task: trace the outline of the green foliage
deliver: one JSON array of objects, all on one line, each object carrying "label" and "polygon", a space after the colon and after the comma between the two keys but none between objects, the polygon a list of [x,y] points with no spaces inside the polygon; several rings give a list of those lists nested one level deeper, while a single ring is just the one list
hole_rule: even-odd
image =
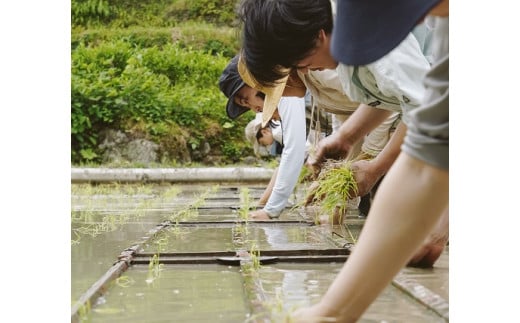
[{"label": "green foliage", "polygon": [[108,2],[108,0],[71,0],[71,11],[72,21],[73,25],[89,24],[89,22],[98,22],[106,21],[113,11]]},{"label": "green foliage", "polygon": [[159,144],[159,157],[161,162],[172,163],[177,161],[162,158],[177,158],[185,160],[186,153],[195,162],[202,161],[203,155],[194,153],[208,144],[211,148],[210,155],[222,156],[215,160],[227,163],[240,161],[245,152],[252,151],[243,137],[243,130],[248,121],[247,115],[236,120],[230,120],[225,113],[226,99],[217,86],[221,72],[239,48],[236,30],[230,27],[237,0],[199,0],[189,1],[151,0],[132,1],[128,0],[72,0],[71,75],[71,157],[73,163],[94,165],[101,162],[102,154],[99,147],[103,131],[108,129],[119,130],[131,138],[144,138]]},{"label": "green foliage", "polygon": [[95,28],[86,30],[80,29],[75,30],[71,36],[71,46],[74,51],[80,44],[88,47],[92,47],[104,44],[108,42],[112,42],[123,41],[129,43],[131,46],[143,48],[156,46],[161,47],[172,42],[172,29],[164,27],[155,27],[153,28],[136,26],[138,27],[124,28],[113,28],[109,29],[105,28]]},{"label": "green foliage", "polygon": [[196,50],[186,49],[174,44],[165,46],[161,49],[155,47],[143,49],[140,53],[139,59],[141,60],[143,65],[149,68],[155,72],[167,76],[173,85],[182,83],[199,88],[205,88],[210,84],[215,85],[228,61],[228,58],[216,57],[211,55],[206,52]]},{"label": "green foliage", "polygon": [[236,19],[236,8],[239,0],[177,0],[167,8],[167,17],[174,18],[178,20],[200,20],[221,25],[228,25],[230,26],[234,24]]},{"label": "green foliage", "polygon": [[71,9],[72,25],[75,27],[82,26],[87,28],[97,26],[105,26],[113,28],[125,28],[135,26],[173,26],[182,21],[190,21],[194,20],[208,22],[220,25],[234,26],[235,22],[235,9],[239,0],[142,0],[138,1],[130,0],[71,0]]},{"label": "green foliage", "polygon": [[72,162],[99,161],[100,155],[97,151],[99,133],[106,128],[126,130],[123,126],[143,122],[151,125],[144,129],[146,138],[157,138],[168,132],[169,127],[177,125],[185,128],[189,137],[189,148],[197,150],[203,142],[208,142],[211,147],[221,147],[221,153],[232,162],[240,161],[244,145],[242,130],[248,120],[230,121],[225,114],[226,99],[218,89],[217,82],[221,72],[228,62],[227,58],[201,51],[186,49],[174,44],[169,44],[162,47],[141,48],[132,46],[123,40],[113,42],[102,43],[95,47],[87,47],[81,44],[72,52],[71,99],[72,114],[71,118]]},{"label": "green foliage", "polygon": [[204,49],[212,54],[221,54],[228,57],[232,57],[238,52],[233,49],[234,48],[229,48],[226,44],[221,41],[217,40],[210,40],[204,44]]},{"label": "green foliage", "polygon": [[238,162],[241,159],[243,151],[243,147],[237,145],[231,142],[227,143],[222,144],[222,151],[223,155],[227,157],[229,159],[234,162]]},{"label": "green foliage", "polygon": [[159,27],[173,26],[176,22],[166,18],[165,13],[166,8],[171,2],[171,0],[141,0],[137,1],[133,0],[110,0],[114,7],[115,15],[106,25],[111,28],[126,28],[136,26],[147,26],[145,27],[154,26]]},{"label": "green foliage", "polygon": [[198,50],[210,53],[215,56],[220,55],[231,58],[239,51],[239,43],[236,30],[229,27],[216,27],[210,24],[203,22],[199,23],[187,22],[178,24],[174,27],[145,27],[137,26],[126,28],[93,28],[85,30],[81,28],[74,29],[71,38],[71,46],[74,51],[80,44],[87,46],[97,46],[106,42],[113,42],[122,41],[127,42],[134,47],[146,48],[155,46],[161,48],[168,44],[177,44],[180,48]]}]

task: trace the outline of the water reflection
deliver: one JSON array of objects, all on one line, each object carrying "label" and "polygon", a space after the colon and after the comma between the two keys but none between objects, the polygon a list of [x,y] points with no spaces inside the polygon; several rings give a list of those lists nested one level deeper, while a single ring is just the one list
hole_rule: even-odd
[{"label": "water reflection", "polygon": [[[71,218],[71,299],[76,300],[110,268],[122,251],[140,241],[140,252],[158,253],[171,252],[203,252],[249,250],[253,245],[260,250],[295,250],[336,248],[356,239],[363,224],[356,222],[347,229],[337,226],[309,226],[306,222],[253,224],[233,223],[238,217],[240,186],[230,187],[207,185],[154,185],[73,187]],[[243,290],[243,274],[238,267],[193,264],[189,265],[163,265],[151,280],[148,266],[133,265],[92,305],[91,322],[197,322],[243,322],[250,319],[250,302]],[[283,263],[260,267],[255,281],[265,295],[270,317],[281,318],[296,307],[309,305],[318,301],[335,278],[343,263],[307,263]],[[442,318],[392,286],[388,286],[359,322],[443,322]],[[432,270],[405,268],[403,273],[448,300],[448,255],[447,250]],[[143,237],[165,220],[172,221],[171,225],[143,243]],[[300,211],[288,209],[281,215],[284,220],[301,219]],[[264,190],[249,188],[251,197],[256,200]]]},{"label": "water reflection", "polygon": [[[282,306],[283,310],[274,313],[275,317],[281,319],[284,315],[301,306],[308,306],[318,302],[340,270],[343,264],[331,263],[329,264],[279,264],[271,266],[264,266],[260,271],[260,278],[262,286],[273,302]],[[368,309],[358,322],[444,322],[443,318],[428,309],[413,299],[405,295],[394,286],[389,285]],[[273,303],[271,308],[276,308]]]},{"label": "water reflection", "polygon": [[115,284],[105,296],[103,304],[96,306],[91,316],[92,322],[215,322],[244,322],[248,314],[248,308],[243,297],[241,276],[238,267],[230,267],[215,265],[177,265],[175,266],[164,266],[160,276],[151,284],[146,283],[148,268],[144,266],[134,266],[125,273],[133,282],[130,286],[125,287]]}]

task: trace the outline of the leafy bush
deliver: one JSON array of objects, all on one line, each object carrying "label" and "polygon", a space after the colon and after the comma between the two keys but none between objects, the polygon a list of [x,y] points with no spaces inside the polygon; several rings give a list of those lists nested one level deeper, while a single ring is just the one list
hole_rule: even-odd
[{"label": "leafy bush", "polygon": [[72,53],[72,120],[72,162],[99,161],[98,140],[100,131],[108,128],[126,130],[125,125],[141,122],[155,126],[146,128],[145,138],[157,139],[167,132],[167,125],[177,125],[186,130],[190,149],[197,149],[206,141],[215,150],[236,162],[246,145],[243,138],[243,130],[248,121],[246,117],[230,122],[225,112],[226,99],[217,86],[217,80],[228,61],[226,57],[212,55],[206,52],[181,48],[177,45],[168,44],[163,47],[141,48],[133,47],[123,40],[111,43],[103,43],[96,47],[86,47],[80,44]]},{"label": "leafy bush", "polygon": [[133,139],[144,138],[158,143],[161,160],[171,163],[188,159],[184,153],[191,153],[191,159],[197,161],[201,158],[196,152],[207,144],[211,147],[210,155],[214,155],[224,162],[236,162],[252,149],[243,137],[243,128],[254,115],[248,114],[236,120],[230,120],[225,113],[226,99],[217,86],[219,76],[228,62],[239,50],[238,37],[234,28],[235,8],[239,0],[71,0],[72,26],[71,48],[72,52],[71,83],[71,125],[72,163],[101,163],[100,138],[106,129],[120,130]]},{"label": "leafy bush", "polygon": [[190,20],[195,20],[214,23],[216,24],[232,26],[235,22],[236,18],[236,8],[239,0],[176,0],[166,10],[166,17],[177,21]]},{"label": "leafy bush", "polygon": [[71,0],[71,9],[72,25],[88,25],[94,23],[99,23],[103,21],[107,21],[110,16],[113,12],[113,10],[110,6],[108,0]]},{"label": "leafy bush", "polygon": [[151,47],[157,47],[161,48],[167,44],[175,43],[181,48],[201,50],[205,52],[209,52],[214,55],[222,55],[231,58],[239,51],[239,45],[236,30],[228,27],[223,27],[215,28],[215,26],[205,23],[195,23],[191,22],[179,24],[174,27],[152,27],[111,28],[113,29],[100,28],[84,30],[80,28],[75,29],[71,38],[71,46],[73,50],[81,44],[90,47],[97,46],[106,42],[110,42],[125,41],[134,46],[142,48]]},{"label": "leafy bush", "polygon": [[74,32],[71,37],[71,46],[74,51],[80,44],[89,47],[93,47],[108,42],[123,41],[129,43],[130,45],[143,48],[156,46],[161,47],[172,42],[172,28],[159,27],[155,28],[135,27],[123,29],[120,28],[116,29],[97,28],[85,30],[79,29]]},{"label": "leafy bush", "polygon": [[173,26],[182,21],[191,21],[208,22],[220,25],[234,26],[235,22],[235,9],[239,0],[173,0],[141,0],[137,1],[133,0],[71,0],[71,7],[72,25],[76,27],[80,26],[90,28],[88,27],[103,26],[113,28],[125,28],[135,26],[153,26],[158,27]]}]

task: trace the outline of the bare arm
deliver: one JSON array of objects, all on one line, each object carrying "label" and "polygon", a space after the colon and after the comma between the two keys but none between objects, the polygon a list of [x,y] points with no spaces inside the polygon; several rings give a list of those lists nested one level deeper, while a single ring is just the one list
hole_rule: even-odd
[{"label": "bare arm", "polygon": [[307,165],[317,173],[321,167],[321,164],[328,158],[333,158],[337,159],[347,157],[352,147],[366,135],[390,116],[392,112],[387,110],[372,107],[361,103],[356,110],[341,126],[336,133],[320,141],[317,148],[315,155],[308,158]]},{"label": "bare arm", "polygon": [[413,258],[408,262],[408,266],[427,268],[433,267],[435,261],[439,258],[446,246],[449,238],[449,213],[447,209],[433,230],[414,254]]},{"label": "bare arm", "polygon": [[419,246],[435,226],[448,205],[448,191],[449,177],[448,172],[428,165],[402,152],[380,186],[366,222],[359,239],[351,255],[334,281],[320,302],[312,307],[295,313],[296,322],[320,322],[322,317],[335,317],[341,322],[355,322],[411,257]]},{"label": "bare arm", "polygon": [[402,145],[407,128],[403,122],[400,122],[397,127],[396,130],[382,151],[373,159],[369,161],[365,160],[356,161],[352,164],[352,168],[358,187],[358,196],[363,196],[367,194],[381,177],[385,175],[395,161],[399,154],[401,145]]}]

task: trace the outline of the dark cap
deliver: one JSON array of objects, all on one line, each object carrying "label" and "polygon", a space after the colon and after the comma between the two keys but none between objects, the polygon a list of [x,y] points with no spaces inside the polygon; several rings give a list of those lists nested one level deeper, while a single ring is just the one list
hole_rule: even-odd
[{"label": "dark cap", "polygon": [[234,102],[233,97],[245,84],[241,78],[237,68],[239,57],[237,54],[230,62],[224,70],[219,79],[219,86],[221,91],[225,94],[228,99],[228,102],[226,108],[227,115],[232,119],[236,118],[250,109],[239,105]]},{"label": "dark cap", "polygon": [[337,17],[332,34],[331,52],[336,60],[347,65],[357,66],[371,63],[379,59],[387,54],[401,43],[421,19],[440,1],[438,0],[337,0]]}]

